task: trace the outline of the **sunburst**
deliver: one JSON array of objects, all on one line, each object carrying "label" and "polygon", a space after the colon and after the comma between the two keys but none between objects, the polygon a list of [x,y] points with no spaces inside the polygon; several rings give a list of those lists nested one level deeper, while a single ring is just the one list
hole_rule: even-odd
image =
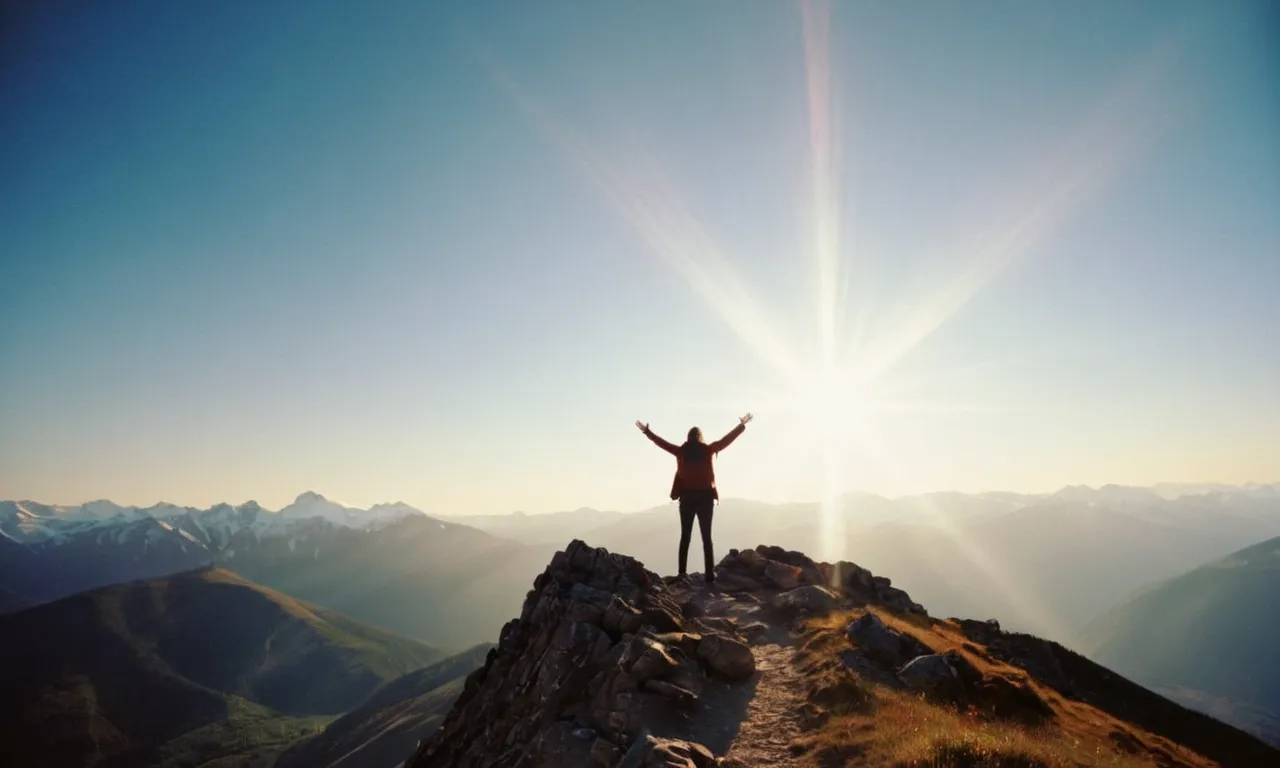
[{"label": "sunburst", "polygon": [[[611,157],[595,152],[580,134],[489,59],[490,70],[509,95],[647,243],[776,375],[777,386],[750,392],[748,405],[763,418],[785,418],[795,436],[821,448],[823,478],[822,557],[833,560],[844,555],[846,510],[841,509],[846,452],[856,446],[861,455],[872,457],[889,476],[899,464],[879,445],[869,423],[872,414],[890,411],[942,412],[1005,407],[898,395],[884,396],[900,363],[951,319],[1009,265],[1035,251],[1085,203],[1096,196],[1153,133],[1149,119],[1151,81],[1168,69],[1170,45],[1161,45],[1126,77],[1054,157],[1028,175],[1036,181],[1016,196],[993,206],[1002,225],[989,230],[953,233],[935,250],[960,267],[952,280],[890,306],[874,296],[858,295],[858,267],[876,255],[850,252],[842,242],[839,168],[839,119],[835,106],[830,32],[831,6],[823,0],[801,0],[811,160],[813,248],[817,279],[815,289],[816,339],[790,339],[775,325],[707,227],[693,213],[657,162],[636,156]],[[1035,615],[1033,602],[994,568],[977,543],[968,540],[939,513],[935,521],[956,539],[960,551],[981,568],[995,588]],[[889,321],[848,333],[843,323],[849,301],[856,301],[860,318],[876,313]],[[738,408],[738,397],[712,404]]]}]

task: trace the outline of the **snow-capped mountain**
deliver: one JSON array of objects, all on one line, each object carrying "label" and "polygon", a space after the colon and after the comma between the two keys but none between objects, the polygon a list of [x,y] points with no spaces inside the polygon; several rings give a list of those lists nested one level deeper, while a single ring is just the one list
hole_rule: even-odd
[{"label": "snow-capped mountain", "polygon": [[260,536],[282,535],[292,529],[293,523],[318,518],[340,527],[362,529],[381,526],[422,512],[402,502],[375,505],[368,510],[345,506],[327,499],[318,493],[308,491],[298,496],[294,502],[277,512],[269,511],[252,500],[236,507],[222,502],[207,509],[179,506],[163,502],[147,507],[121,506],[107,500],[97,500],[76,506],[58,506],[29,501],[0,501],[0,536],[18,543],[61,542],[72,536],[103,527],[112,527],[143,520],[163,520],[216,549],[222,546],[241,530],[250,528]]},{"label": "snow-capped mountain", "polygon": [[139,578],[151,578],[246,556],[267,544],[289,553],[308,545],[312,556],[318,558],[319,542],[343,532],[358,535],[413,517],[431,521],[424,513],[404,503],[380,504],[366,510],[342,505],[308,491],[277,513],[251,501],[235,506],[223,502],[204,510],[161,502],[148,507],[122,506],[103,499],[76,506],[49,505],[30,501],[0,501],[0,585],[32,605],[86,589]]}]

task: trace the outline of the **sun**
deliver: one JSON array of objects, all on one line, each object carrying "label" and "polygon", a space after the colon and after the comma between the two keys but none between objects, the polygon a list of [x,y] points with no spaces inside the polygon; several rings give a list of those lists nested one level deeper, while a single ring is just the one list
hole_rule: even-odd
[{"label": "sun", "polygon": [[864,430],[868,406],[865,383],[852,371],[833,366],[823,366],[795,372],[790,378],[789,390],[779,403],[781,411],[787,414],[797,428],[807,435],[831,440],[847,436],[851,433]]}]

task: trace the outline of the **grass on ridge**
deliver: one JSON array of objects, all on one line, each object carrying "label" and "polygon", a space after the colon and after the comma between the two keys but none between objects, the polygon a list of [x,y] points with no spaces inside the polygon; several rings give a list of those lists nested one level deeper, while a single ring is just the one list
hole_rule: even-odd
[{"label": "grass on ridge", "polygon": [[1026,671],[987,656],[984,649],[968,640],[954,623],[896,615],[877,608],[872,610],[888,627],[913,636],[935,652],[955,651],[968,658],[983,675],[1000,676],[1031,688],[1054,710],[1053,720],[1035,727],[996,719],[981,712],[930,702],[920,695],[858,678],[839,663],[839,653],[851,647],[843,632],[850,622],[865,611],[841,611],[808,621],[797,662],[811,685],[809,706],[824,715],[813,719],[814,727],[796,745],[820,768],[850,765],[907,768],[1143,768],[1161,765],[1210,765],[1203,758],[1167,741],[1136,729],[1082,702],[1069,701],[1029,676]]},{"label": "grass on ridge", "polygon": [[879,687],[873,691],[877,704],[874,714],[853,714],[834,717],[812,737],[807,745],[821,767],[849,763],[872,766],[1006,768],[1139,768],[1153,765],[1152,761],[1118,753],[1108,746],[1072,738],[1052,728],[1031,729],[1003,723],[994,723],[926,702],[919,697]]}]

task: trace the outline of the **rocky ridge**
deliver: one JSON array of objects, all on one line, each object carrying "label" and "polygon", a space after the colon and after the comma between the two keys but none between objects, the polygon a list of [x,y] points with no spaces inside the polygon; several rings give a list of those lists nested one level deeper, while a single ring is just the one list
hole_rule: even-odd
[{"label": "rocky ridge", "polygon": [[[836,606],[879,605],[904,615],[928,616],[922,607],[888,581],[850,563],[816,563],[802,554],[765,546],[729,553],[717,567],[714,589],[700,588],[700,579],[659,578],[636,560],[576,541],[555,556],[527,596],[520,617],[507,623],[483,667],[469,676],[453,710],[433,736],[422,743],[408,762],[408,768],[518,766],[675,766],[691,768],[739,764],[729,748],[737,731],[733,713],[742,714],[758,667],[751,646],[768,643],[772,633],[785,632],[794,618],[825,613]],[[720,725],[696,714],[711,710],[730,718]]]},{"label": "rocky ridge", "polygon": [[821,739],[829,722],[838,732],[848,716],[862,716],[868,728],[899,700],[926,700],[933,711],[1014,734],[1040,733],[1085,760],[1021,765],[1093,764],[1102,752],[1141,757],[1135,764],[1277,766],[1280,753],[1245,733],[1185,709],[1047,640],[1003,631],[995,620],[935,619],[892,582],[849,562],[823,563],[774,546],[732,551],[716,566],[714,585],[694,577],[659,577],[635,559],[573,540],[536,579],[518,618],[507,622],[481,668],[469,675],[458,698],[436,732],[418,745],[405,768],[744,768],[763,765],[780,768],[843,764],[840,749]]}]

